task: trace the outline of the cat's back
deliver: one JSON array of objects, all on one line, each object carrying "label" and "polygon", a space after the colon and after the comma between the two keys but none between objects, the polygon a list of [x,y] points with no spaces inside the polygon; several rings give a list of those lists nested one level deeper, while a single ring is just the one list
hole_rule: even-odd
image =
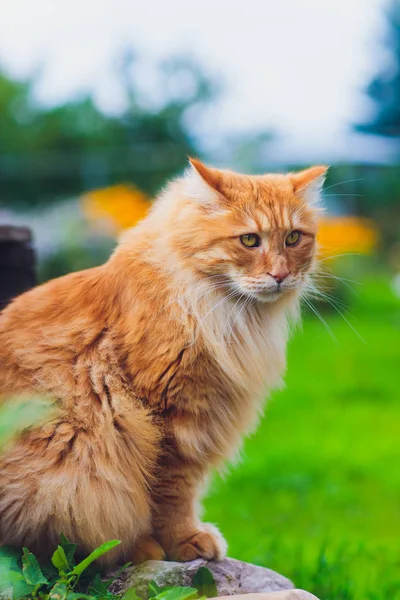
[{"label": "cat's back", "polygon": [[93,313],[96,308],[96,301],[99,302],[99,292],[105,280],[101,266],[69,274],[49,281],[29,290],[17,297],[6,307],[0,313],[0,336],[14,335],[17,339],[21,335],[25,340],[27,336],[53,328]]},{"label": "cat's back", "polygon": [[0,392],[10,389],[16,391],[25,385],[28,379],[32,379],[36,371],[46,366],[46,360],[61,364],[72,360],[73,355],[86,343],[96,336],[99,327],[103,327],[106,316],[104,297],[109,298],[107,283],[103,267],[95,268],[69,274],[42,284],[24,293],[12,301],[0,314]]}]

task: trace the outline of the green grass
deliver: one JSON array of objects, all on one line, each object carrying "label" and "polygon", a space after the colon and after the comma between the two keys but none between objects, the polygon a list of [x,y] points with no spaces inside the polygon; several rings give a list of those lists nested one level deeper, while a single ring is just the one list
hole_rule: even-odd
[{"label": "green grass", "polygon": [[336,345],[315,316],[306,315],[303,330],[296,333],[290,345],[286,389],[273,395],[257,432],[245,444],[242,463],[231,469],[224,479],[215,478],[205,503],[206,518],[218,524],[228,540],[231,556],[270,567],[290,577],[298,587],[305,588],[325,600],[400,600],[400,301],[390,291],[388,280],[383,277],[364,281],[357,297],[353,296],[349,319],[365,341],[365,345],[340,316],[333,312],[325,312],[324,316],[338,340]]}]

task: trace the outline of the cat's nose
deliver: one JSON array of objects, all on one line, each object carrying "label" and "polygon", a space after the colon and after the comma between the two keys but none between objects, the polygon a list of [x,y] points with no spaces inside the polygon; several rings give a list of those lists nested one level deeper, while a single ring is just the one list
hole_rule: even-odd
[{"label": "cat's nose", "polygon": [[267,273],[272,277],[273,277],[278,284],[281,284],[286,278],[289,274],[289,271],[278,271],[280,272],[275,272]]}]

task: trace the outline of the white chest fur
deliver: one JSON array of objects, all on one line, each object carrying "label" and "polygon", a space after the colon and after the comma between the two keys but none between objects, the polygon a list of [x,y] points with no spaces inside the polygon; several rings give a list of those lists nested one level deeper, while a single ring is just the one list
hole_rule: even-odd
[{"label": "white chest fur", "polygon": [[286,347],[289,331],[289,313],[296,313],[297,301],[285,306],[260,304],[249,307],[232,303],[227,308],[222,301],[218,307],[215,302],[198,306],[197,320],[198,326],[197,335],[201,337],[219,372],[218,378],[221,385],[220,397],[215,397],[203,415],[187,420],[184,425],[180,424],[175,431],[176,440],[184,453],[188,455],[194,453],[215,459],[232,456],[238,448],[242,436],[253,429],[264,404],[264,399],[271,390],[281,385],[286,363]]},{"label": "white chest fur", "polygon": [[258,397],[268,391],[279,385],[286,365],[286,348],[289,332],[289,318],[297,312],[297,297],[290,302],[272,303],[259,303],[249,305],[232,301],[227,307],[223,302],[218,306],[214,304],[198,321],[198,326],[207,348],[214,357],[223,372],[227,375],[234,385],[245,390],[254,397]]}]

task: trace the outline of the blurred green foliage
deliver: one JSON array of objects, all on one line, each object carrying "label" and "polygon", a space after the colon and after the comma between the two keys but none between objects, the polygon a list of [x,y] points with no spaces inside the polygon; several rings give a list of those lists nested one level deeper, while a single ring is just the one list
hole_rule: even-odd
[{"label": "blurred green foliage", "polygon": [[[297,585],[314,593],[323,600],[400,600],[400,447],[399,443],[400,413],[398,372],[400,363],[400,299],[391,292],[389,277],[364,274],[354,293],[347,290],[347,302],[351,302],[350,314],[345,315],[365,340],[364,345],[338,313],[325,311],[323,316],[339,341],[335,345],[321,323],[311,313],[306,317],[302,330],[297,332],[289,347],[287,389],[275,394],[255,435],[246,442],[241,463],[224,479],[213,481],[206,504],[206,518],[218,524],[227,538],[232,556],[274,568],[292,578]],[[345,269],[368,273],[369,259],[358,259]]]},{"label": "blurred green foliage", "polygon": [[101,111],[90,96],[78,99],[52,109],[35,102],[35,78],[24,81],[16,81],[0,70],[0,180],[2,204],[25,208],[51,202],[78,194],[85,190],[122,181],[133,181],[143,190],[153,193],[170,177],[185,166],[188,154],[198,154],[197,144],[188,125],[188,113],[194,118],[217,94],[217,85],[193,60],[173,57],[159,65],[157,73],[160,87],[160,102],[156,105],[147,102],[132,72],[135,68],[135,56],[126,52],[116,74],[125,99],[125,108],[117,115],[108,115]]},{"label": "blurred green foliage", "polygon": [[52,407],[50,402],[43,398],[19,396],[15,398],[1,399],[0,410],[0,450],[22,431],[49,418],[52,414]]},{"label": "blurred green foliage", "polygon": [[38,268],[38,277],[40,282],[44,282],[54,278],[68,274],[68,273],[82,270],[100,265],[107,261],[116,243],[114,239],[105,236],[93,235],[89,231],[87,235],[83,234],[79,235],[71,236],[69,240],[50,253],[46,255],[39,261]]},{"label": "blurred green foliage", "polygon": [[392,137],[396,137],[400,138],[400,0],[391,0],[388,5],[386,12],[387,28],[384,43],[387,51],[387,58],[386,63],[382,70],[376,75],[367,88],[367,93],[374,105],[375,109],[375,114],[370,122],[358,125],[357,129],[367,132]]}]

